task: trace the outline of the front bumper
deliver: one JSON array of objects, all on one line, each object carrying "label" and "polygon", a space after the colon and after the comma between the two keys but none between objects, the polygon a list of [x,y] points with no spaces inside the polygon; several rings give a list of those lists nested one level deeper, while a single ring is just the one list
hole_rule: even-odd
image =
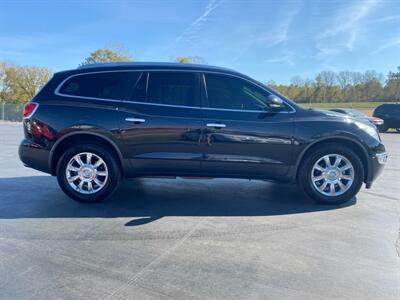
[{"label": "front bumper", "polygon": [[385,165],[387,161],[388,156],[387,152],[382,152],[384,153],[379,153],[375,155],[377,162],[382,165]]},{"label": "front bumper", "polygon": [[38,144],[28,139],[25,139],[21,141],[19,148],[19,155],[20,159],[25,166],[31,168],[47,173],[50,173],[49,162],[49,150]]},{"label": "front bumper", "polygon": [[386,151],[382,152],[375,153],[371,158],[370,156],[369,164],[369,168],[368,177],[366,180],[366,188],[370,188],[372,186],[372,182],[376,180],[382,172],[386,164],[388,157],[388,155]]}]

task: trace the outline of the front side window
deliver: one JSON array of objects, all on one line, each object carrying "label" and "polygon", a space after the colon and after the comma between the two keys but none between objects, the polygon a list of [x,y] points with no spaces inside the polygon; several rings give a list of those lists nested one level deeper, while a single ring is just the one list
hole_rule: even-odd
[{"label": "front side window", "polygon": [[164,72],[150,72],[149,74],[147,92],[147,102],[151,103],[168,105],[191,106],[197,106],[198,93],[197,92],[197,78],[196,74],[188,72]]},{"label": "front side window", "polygon": [[124,100],[129,94],[132,88],[140,75],[140,72],[106,72],[102,73],[97,73],[77,75],[72,77],[66,81],[60,89],[59,93],[67,95],[84,97],[108,99],[119,100]]},{"label": "front side window", "polygon": [[267,99],[270,94],[266,91],[244,80],[238,78],[215,74],[205,74],[206,85],[208,98],[208,104],[210,108],[214,108],[238,110],[245,110],[264,111],[268,109],[267,103]]}]

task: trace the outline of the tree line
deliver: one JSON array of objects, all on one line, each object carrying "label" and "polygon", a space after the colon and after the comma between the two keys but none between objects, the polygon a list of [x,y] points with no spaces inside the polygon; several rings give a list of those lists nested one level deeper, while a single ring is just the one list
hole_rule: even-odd
[{"label": "tree line", "polygon": [[369,70],[364,72],[344,71],[339,72],[327,71],[322,71],[317,74],[314,79],[304,79],[299,76],[293,77],[290,84],[279,84],[272,81],[267,82],[267,85],[299,103],[341,102],[389,102],[400,101],[400,66],[396,71],[390,72],[385,76],[373,70]]},{"label": "tree line", "polygon": [[[301,103],[338,102],[361,102],[372,101],[389,102],[400,101],[400,66],[396,71],[390,72],[385,76],[372,70],[361,73],[361,72],[344,71],[340,72],[326,71],[322,71],[317,74],[314,79],[304,79],[299,76],[293,77],[289,84],[280,84],[270,81],[265,84],[294,100]],[[52,76],[52,72],[50,69],[36,66],[23,66],[10,62],[0,61],[0,102],[19,104],[24,103],[33,97],[37,92]],[[118,51],[111,49],[101,48],[94,51],[87,57],[83,61],[80,65],[109,62],[126,61],[132,61],[133,59],[131,55],[125,51]],[[203,58],[195,56],[179,56],[172,60],[181,63],[205,63]]]}]

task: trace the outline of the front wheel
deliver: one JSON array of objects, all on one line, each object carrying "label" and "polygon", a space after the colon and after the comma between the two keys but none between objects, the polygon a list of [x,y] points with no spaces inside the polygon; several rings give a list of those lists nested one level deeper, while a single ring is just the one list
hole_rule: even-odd
[{"label": "front wheel", "polygon": [[299,174],[299,180],[306,194],[316,201],[325,204],[338,204],[346,202],[353,198],[357,194],[361,187],[364,176],[364,170],[362,162],[352,149],[338,144],[328,144],[316,149],[306,156],[301,166]]},{"label": "front wheel", "polygon": [[110,196],[116,189],[120,180],[121,174],[116,159],[110,151],[105,147],[94,144],[87,144],[85,145],[79,145],[68,148],[58,161],[57,168],[57,180],[62,190],[70,197],[75,200],[82,202],[98,202]]}]

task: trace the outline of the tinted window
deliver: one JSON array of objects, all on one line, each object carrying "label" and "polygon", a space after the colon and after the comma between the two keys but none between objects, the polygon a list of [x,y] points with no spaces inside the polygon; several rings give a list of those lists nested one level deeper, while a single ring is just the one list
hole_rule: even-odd
[{"label": "tinted window", "polygon": [[141,76],[137,81],[131,95],[130,96],[130,100],[132,101],[141,102],[145,102],[146,100],[146,89],[147,85],[148,73],[146,72],[141,74]]},{"label": "tinted window", "polygon": [[73,77],[69,79],[64,83],[59,92],[63,94],[79,96],[108,99],[122,100],[126,98],[139,77],[140,73],[138,72],[106,72],[104,73],[98,73],[79,75]]},{"label": "tinted window", "polygon": [[150,72],[149,75],[148,84],[147,101],[151,103],[155,103],[169,105],[192,106],[197,106],[198,93],[196,93],[196,81],[197,76],[193,73],[187,72]]},{"label": "tinted window", "polygon": [[221,75],[209,74],[205,74],[209,107],[216,108],[243,110],[263,110],[267,109],[266,100],[270,94],[266,91],[244,80],[238,78]]}]

